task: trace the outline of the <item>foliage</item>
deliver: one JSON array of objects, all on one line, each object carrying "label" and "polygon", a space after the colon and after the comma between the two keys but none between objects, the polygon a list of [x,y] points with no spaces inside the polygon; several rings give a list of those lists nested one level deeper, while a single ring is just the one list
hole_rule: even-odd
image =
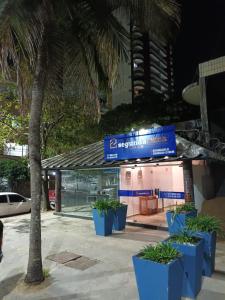
[{"label": "foliage", "polygon": [[[173,118],[172,113],[167,113],[171,104],[170,102],[167,103],[163,102],[160,96],[152,93],[151,96],[148,100],[134,104],[122,104],[110,111],[102,115],[99,123],[95,122],[91,116],[84,113],[79,99],[76,100],[76,108],[70,105],[70,101],[66,102],[68,106],[64,114],[64,109],[62,106],[60,113],[55,113],[52,119],[57,118],[62,112],[64,115],[63,119],[54,127],[49,136],[46,153],[46,157],[57,155],[57,154],[70,151],[82,146],[101,140],[107,134],[113,134],[130,132],[132,128],[138,129],[147,127],[154,123],[158,123],[162,125],[167,125],[174,121],[179,121],[181,118],[181,113],[177,113],[178,119]],[[50,109],[50,113],[53,106],[51,104]],[[47,123],[51,123],[51,117],[49,122]]]},{"label": "foliage", "polygon": [[178,206],[173,210],[175,211],[171,211],[175,214],[177,214],[190,212],[196,209],[195,208],[194,202],[186,202],[188,203],[184,203],[183,205]]},{"label": "foliage", "polygon": [[117,200],[111,199],[99,199],[92,204],[92,208],[96,209],[100,212],[99,213],[105,212],[103,213],[107,213],[108,210],[113,209],[111,210],[116,210],[116,209],[124,206],[124,204],[123,204]]},{"label": "foliage", "polygon": [[42,126],[42,158],[53,156],[60,153],[67,152],[90,143],[100,140],[102,137],[100,130],[97,123],[94,119],[92,115],[84,111],[83,103],[81,102],[79,98],[73,97],[65,97],[61,99],[56,99],[52,101],[45,102],[44,107],[44,112]]},{"label": "foliage", "polygon": [[154,246],[147,246],[141,251],[140,256],[141,258],[164,264],[166,264],[180,257],[181,256],[180,252],[173,248],[170,243],[160,243]]},{"label": "foliage", "polygon": [[43,268],[43,274],[44,278],[46,278],[50,277],[50,272],[49,268]]},{"label": "foliage", "polygon": [[0,160],[0,178],[6,178],[10,183],[26,180],[30,179],[29,178],[29,173],[27,161],[23,159],[19,159],[17,160]]},{"label": "foliage", "polygon": [[219,219],[213,216],[203,215],[198,215],[197,217],[193,218],[188,218],[186,222],[187,229],[192,231],[195,232],[216,232],[220,235],[222,235],[224,234],[222,230],[222,221]]},{"label": "foliage", "polygon": [[173,242],[181,244],[196,244],[198,243],[200,239],[191,235],[191,233],[187,231],[184,231],[180,233],[172,236],[170,238],[170,242]]},{"label": "foliage", "polygon": [[117,200],[112,200],[110,199],[108,200],[109,202],[110,207],[114,210],[116,210],[116,209],[124,206],[124,204]]},{"label": "foliage", "polygon": [[108,210],[112,209],[111,204],[110,206],[110,201],[107,200],[109,199],[100,199],[96,201],[95,201],[93,205],[92,206],[93,209],[97,209],[99,213],[99,214],[106,213],[107,215]]},{"label": "foliage", "polygon": [[134,104],[122,104],[113,110],[108,112],[104,115],[103,115],[99,125],[104,132],[108,134],[117,133],[127,131],[131,131],[129,130],[133,127],[145,126],[144,125],[159,121],[159,118],[166,115],[165,109],[165,105],[161,97],[156,94],[152,93],[147,101],[143,99],[138,102]]},{"label": "foliage", "polygon": [[3,150],[5,143],[10,142],[21,144],[27,144],[28,120],[28,114],[21,114],[22,106],[18,100],[17,89],[14,83],[2,81],[0,83],[0,143],[0,150]]}]

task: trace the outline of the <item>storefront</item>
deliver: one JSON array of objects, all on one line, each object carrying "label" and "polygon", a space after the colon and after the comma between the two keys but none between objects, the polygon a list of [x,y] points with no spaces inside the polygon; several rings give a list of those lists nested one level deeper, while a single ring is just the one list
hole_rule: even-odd
[{"label": "storefront", "polygon": [[[151,225],[161,227],[166,226],[165,217],[165,211],[169,208],[179,205],[187,201],[194,200],[197,208],[201,209],[201,202],[215,193],[213,179],[210,173],[210,164],[219,160],[223,161],[224,157],[218,157],[216,154],[175,135],[174,127],[163,127],[116,136],[106,137],[105,141],[98,142],[81,148],[71,153],[59,155],[55,157],[44,160],[42,164],[44,171],[54,171],[56,175],[56,211],[64,215],[87,218],[91,218],[91,204],[98,199],[115,199],[128,204],[128,213],[127,222]],[[207,181],[207,192],[204,186]]]}]

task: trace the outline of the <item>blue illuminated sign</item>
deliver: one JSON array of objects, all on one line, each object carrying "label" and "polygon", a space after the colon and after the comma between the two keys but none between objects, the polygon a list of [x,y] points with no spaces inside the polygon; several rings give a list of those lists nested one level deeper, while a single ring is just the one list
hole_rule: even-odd
[{"label": "blue illuminated sign", "polygon": [[133,197],[148,196],[152,196],[153,194],[153,190],[118,190],[118,196],[122,197],[126,196],[124,197]]},{"label": "blue illuminated sign", "polygon": [[[118,190],[118,196],[123,197],[132,197],[149,196],[153,196],[153,190]],[[160,191],[159,194],[159,199],[180,199],[180,200],[185,198],[185,193],[183,192],[178,192],[164,191]]]},{"label": "blue illuminated sign", "polygon": [[[132,197],[149,196],[153,196],[153,190],[118,190],[118,196],[123,197]],[[159,198],[162,199],[180,199],[180,200],[185,198],[185,193],[183,192],[176,192],[164,191],[160,191],[159,194]]]},{"label": "blue illuminated sign", "polygon": [[183,192],[172,192],[164,191],[160,191],[159,196],[159,198],[174,199],[184,199],[185,197],[185,193]]},{"label": "blue illuminated sign", "polygon": [[175,126],[166,126],[152,129],[149,129],[131,132],[127,134],[123,134],[110,136],[106,136],[104,140],[104,159],[108,161],[117,160],[135,159],[142,158],[153,157],[172,156],[176,156],[176,147]]}]

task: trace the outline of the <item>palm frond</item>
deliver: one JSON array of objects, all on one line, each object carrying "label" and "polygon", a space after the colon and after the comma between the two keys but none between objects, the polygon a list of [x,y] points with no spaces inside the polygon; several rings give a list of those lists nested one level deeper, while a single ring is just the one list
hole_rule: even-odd
[{"label": "palm frond", "polygon": [[174,34],[178,31],[180,22],[180,6],[177,0],[108,0],[111,2],[111,6],[118,10],[122,16],[125,15],[129,18],[132,18],[142,31],[149,31],[155,38],[163,40],[171,40],[174,38]]}]

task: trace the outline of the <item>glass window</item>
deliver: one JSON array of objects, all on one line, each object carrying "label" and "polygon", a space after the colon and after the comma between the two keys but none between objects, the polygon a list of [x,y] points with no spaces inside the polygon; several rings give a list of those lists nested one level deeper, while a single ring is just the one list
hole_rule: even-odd
[{"label": "glass window", "polygon": [[91,216],[92,214],[91,204],[98,199],[118,199],[119,175],[119,171],[118,167],[113,169],[101,169],[75,170],[62,171],[62,203],[62,211],[82,216]]},{"label": "glass window", "polygon": [[7,203],[7,196],[5,195],[1,195],[0,198],[0,203]]},{"label": "glass window", "polygon": [[9,195],[10,202],[16,202],[16,203],[24,201],[24,198],[22,196],[18,195]]}]

